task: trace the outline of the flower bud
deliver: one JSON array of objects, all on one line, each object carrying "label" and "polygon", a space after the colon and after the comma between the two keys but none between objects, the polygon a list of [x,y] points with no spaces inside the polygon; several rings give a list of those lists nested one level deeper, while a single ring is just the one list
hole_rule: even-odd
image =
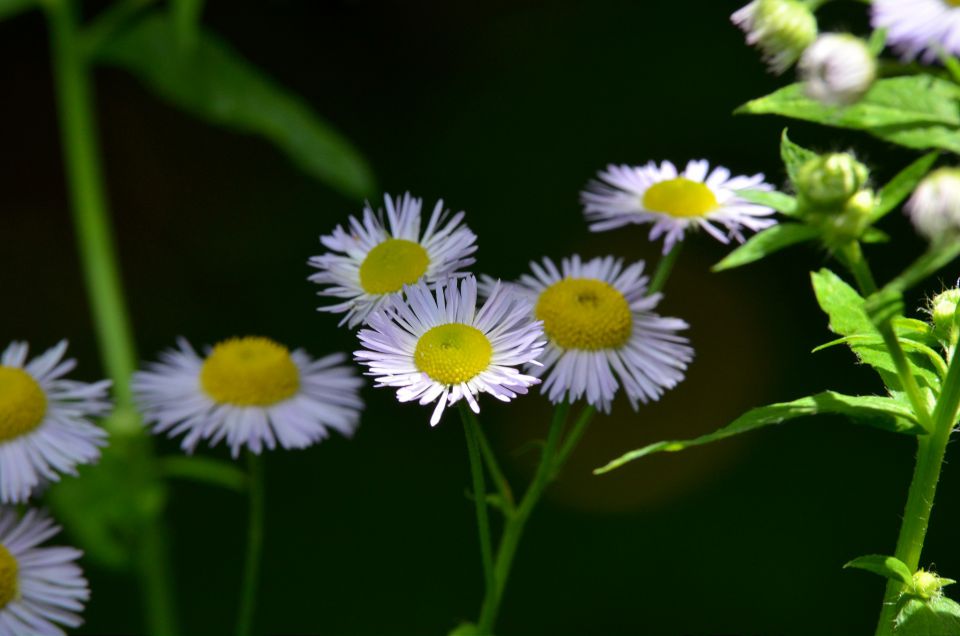
[{"label": "flower bud", "polygon": [[949,289],[939,294],[932,299],[929,309],[933,324],[934,335],[943,342],[955,344],[955,340],[958,334],[958,325],[956,321],[956,314],[960,297],[960,289]]},{"label": "flower bud", "polygon": [[817,23],[813,13],[807,5],[797,0],[754,0],[731,15],[731,21],[746,34],[746,42],[750,45],[759,48],[771,71],[776,74],[781,74],[796,62],[805,49],[814,41],[817,35]]},{"label": "flower bud", "polygon": [[929,174],[918,186],[907,203],[905,209],[918,233],[933,241],[938,241],[947,238],[955,238],[960,231],[960,168],[940,168]]},{"label": "flower bud", "polygon": [[927,571],[921,568],[914,573],[912,578],[913,590],[914,593],[924,599],[929,599],[940,595],[942,587],[955,582],[950,579],[946,579],[939,576],[935,573]]},{"label": "flower bud", "polygon": [[876,77],[876,60],[863,40],[852,35],[827,33],[819,36],[814,43],[805,50],[799,62],[798,67],[805,91],[808,96],[827,105],[839,106],[852,104],[859,100],[872,85]]},{"label": "flower bud", "polygon": [[861,191],[869,176],[869,170],[849,153],[832,153],[810,159],[800,167],[795,185],[800,195],[807,204],[820,208],[842,207],[850,198]]}]

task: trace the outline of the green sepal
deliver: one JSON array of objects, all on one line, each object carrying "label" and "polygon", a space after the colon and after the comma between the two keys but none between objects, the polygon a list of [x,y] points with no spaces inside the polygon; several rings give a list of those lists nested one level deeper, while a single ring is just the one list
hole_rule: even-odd
[{"label": "green sepal", "polygon": [[874,223],[894,209],[909,195],[928,172],[938,157],[940,152],[930,152],[911,163],[879,190],[877,197],[877,202],[869,217],[869,222]]},{"label": "green sepal", "polygon": [[791,141],[788,136],[788,129],[785,127],[781,134],[781,143],[780,147],[781,159],[791,182],[795,183],[798,178],[800,168],[807,162],[820,156],[815,152],[805,148]]},{"label": "green sepal", "polygon": [[672,440],[659,442],[631,451],[595,470],[594,474],[603,474],[641,457],[660,452],[675,452],[721,440],[767,426],[774,425],[800,417],[824,414],[834,414],[847,416],[857,423],[893,432],[914,435],[924,434],[924,430],[917,421],[912,411],[897,399],[877,396],[849,396],[830,391],[821,393],[796,400],[752,409],[726,426],[712,433],[688,440]]},{"label": "green sepal", "polygon": [[781,192],[776,191],[744,189],[735,191],[737,196],[749,202],[770,207],[786,216],[798,216],[797,209],[797,201],[795,197]]},{"label": "green sepal", "polygon": [[953,636],[960,633],[960,605],[943,595],[936,596],[930,599],[924,599],[913,596],[905,595],[900,601],[896,617],[894,621],[894,633],[898,636]]},{"label": "green sepal", "polygon": [[796,223],[782,223],[770,227],[754,235],[712,267],[712,271],[717,272],[741,266],[758,260],[792,245],[815,239],[819,236],[819,231],[815,228],[807,225]]},{"label": "green sepal", "polygon": [[314,113],[305,101],[277,85],[266,75],[246,61],[220,38],[198,27],[194,46],[181,46],[175,19],[163,12],[156,12],[135,22],[105,42],[94,53],[98,61],[122,68],[138,76],[147,87],[172,104],[207,121],[265,138],[282,150],[307,173],[354,198],[370,197],[376,190],[371,171],[362,157],[349,141]]},{"label": "green sepal", "polygon": [[869,571],[892,580],[899,582],[905,585],[912,585],[913,578],[909,567],[897,558],[892,556],[880,555],[875,554],[858,557],[845,564],[843,568],[855,568]]}]

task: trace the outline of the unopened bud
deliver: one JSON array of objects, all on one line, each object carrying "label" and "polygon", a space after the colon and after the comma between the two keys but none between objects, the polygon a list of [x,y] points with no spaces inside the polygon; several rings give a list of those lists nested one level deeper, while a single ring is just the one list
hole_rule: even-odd
[{"label": "unopened bud", "polygon": [[806,203],[820,208],[841,207],[852,197],[861,191],[869,176],[869,170],[849,153],[833,153],[819,156],[809,160],[800,167],[796,184],[797,190]]},{"label": "unopened bud", "polygon": [[798,70],[803,81],[806,94],[810,97],[828,105],[842,106],[852,104],[858,101],[872,85],[876,77],[876,60],[863,40],[848,34],[836,34],[830,33],[821,35],[804,52],[798,64]]},{"label": "unopened bud", "polygon": [[749,45],[759,48],[771,71],[780,75],[796,62],[804,51],[817,37],[817,23],[813,13],[807,5],[797,0],[754,0],[731,15],[731,21],[746,34],[746,40]]},{"label": "unopened bud", "polygon": [[940,168],[929,174],[918,186],[907,203],[905,209],[918,233],[933,241],[955,238],[960,232],[960,168]]},{"label": "unopened bud", "polygon": [[957,313],[958,303],[960,303],[960,289],[949,289],[935,296],[930,303],[930,313],[933,324],[934,335],[943,342],[955,344],[955,340],[958,334]]},{"label": "unopened bud", "polygon": [[912,579],[913,591],[916,595],[925,599],[929,599],[940,595],[942,587],[954,583],[955,581],[941,577],[935,573],[927,571],[921,568],[914,573]]}]

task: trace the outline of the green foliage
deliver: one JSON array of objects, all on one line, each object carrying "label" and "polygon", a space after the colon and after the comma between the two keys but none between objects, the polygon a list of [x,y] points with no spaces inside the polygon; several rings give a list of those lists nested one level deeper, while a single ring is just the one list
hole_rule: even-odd
[{"label": "green foliage", "polygon": [[788,131],[786,128],[782,131],[781,138],[781,144],[780,148],[782,161],[791,182],[795,182],[799,179],[799,174],[801,167],[809,161],[817,158],[818,154],[811,150],[807,149],[792,142],[788,137]]},{"label": "green foliage", "polygon": [[0,20],[10,18],[35,7],[39,6],[39,0],[0,0]]},{"label": "green foliage", "polygon": [[795,198],[787,194],[775,191],[753,190],[748,189],[736,191],[737,196],[749,202],[767,206],[787,216],[797,216],[797,202]]},{"label": "green foliage", "polygon": [[866,555],[854,559],[844,565],[843,568],[854,568],[866,570],[887,578],[901,583],[905,585],[912,585],[913,577],[912,573],[908,566],[898,559],[892,556],[880,555]]},{"label": "green foliage", "polygon": [[606,473],[636,459],[659,452],[674,452],[710,443],[768,426],[774,425],[800,417],[823,414],[833,414],[847,416],[857,423],[893,432],[916,435],[924,432],[910,409],[899,401],[892,398],[873,396],[849,396],[830,391],[821,393],[796,400],[752,409],[726,426],[712,433],[690,440],[661,441],[629,452],[593,472],[597,474]]},{"label": "green foliage", "polygon": [[713,271],[721,271],[741,266],[758,260],[792,245],[815,239],[819,236],[819,229],[799,223],[780,223],[754,235],[743,244],[734,250],[713,267]]},{"label": "green foliage", "polygon": [[908,196],[927,173],[939,156],[939,152],[931,152],[919,158],[901,171],[878,192],[877,203],[870,217],[870,223],[877,221],[894,209]]},{"label": "green foliage", "polygon": [[174,105],[208,121],[266,138],[283,150],[305,171],[350,196],[360,198],[374,194],[375,186],[371,171],[361,156],[348,141],[314,113],[305,102],[277,85],[267,76],[247,62],[226,43],[211,33],[198,29],[194,46],[183,47],[175,19],[163,13],[155,13],[136,22],[105,42],[95,53],[98,61],[123,68],[138,76],[149,88]]},{"label": "green foliage", "polygon": [[960,633],[960,605],[943,595],[929,599],[925,599],[909,596],[905,596],[901,599],[894,625],[894,633],[898,636],[954,636]]}]

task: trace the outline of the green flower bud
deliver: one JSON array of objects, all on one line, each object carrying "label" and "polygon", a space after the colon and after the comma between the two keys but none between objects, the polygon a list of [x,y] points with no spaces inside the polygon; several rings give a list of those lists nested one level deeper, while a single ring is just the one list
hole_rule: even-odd
[{"label": "green flower bud", "polygon": [[945,579],[932,572],[928,572],[921,568],[913,574],[913,590],[914,594],[925,599],[930,599],[940,595],[942,587],[954,583],[953,579]]},{"label": "green flower bud", "polygon": [[934,297],[931,302],[929,309],[933,324],[934,335],[943,342],[954,344],[958,334],[958,326],[955,318],[960,298],[960,289],[949,289]]},{"label": "green flower bud", "polygon": [[869,176],[869,170],[849,153],[832,153],[811,159],[801,166],[795,185],[800,195],[807,204],[820,208],[842,207],[852,197],[861,191]]},{"label": "green flower bud", "polygon": [[794,64],[805,50],[817,37],[817,22],[812,11],[805,3],[795,0],[754,0],[731,15],[731,21],[746,34],[747,43],[760,49],[771,71],[777,74],[781,74]]}]

